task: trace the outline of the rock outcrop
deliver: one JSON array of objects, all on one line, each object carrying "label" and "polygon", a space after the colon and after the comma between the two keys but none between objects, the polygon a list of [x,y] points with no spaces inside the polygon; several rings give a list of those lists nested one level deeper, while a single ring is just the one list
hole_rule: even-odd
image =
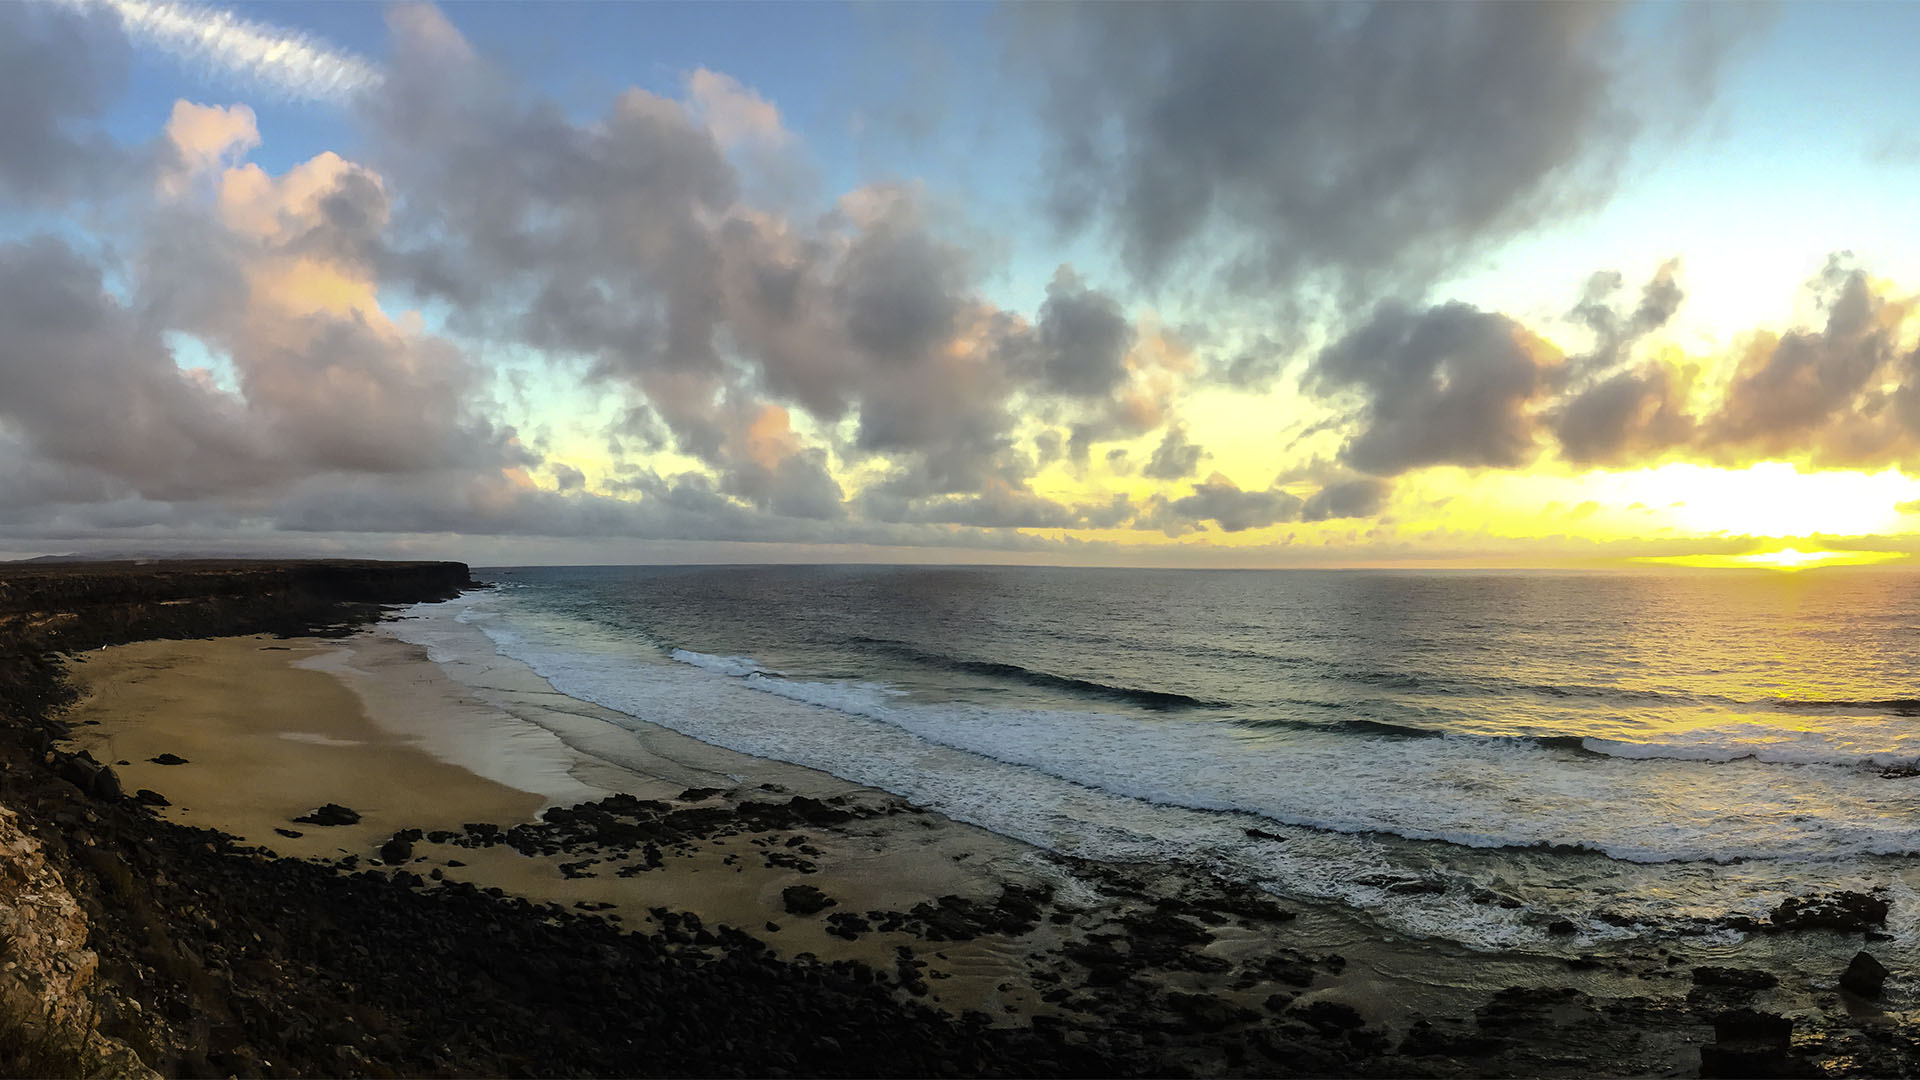
[{"label": "rock outcrop", "polygon": [[4,1030],[10,1075],[64,1071],[115,1077],[155,1077],[126,1046],[102,1036],[94,1029],[95,1016],[88,992],[98,968],[98,956],[86,946],[88,926],[81,907],[56,869],[47,864],[41,843],[22,831],[13,811],[0,806],[0,944],[0,1027]]}]

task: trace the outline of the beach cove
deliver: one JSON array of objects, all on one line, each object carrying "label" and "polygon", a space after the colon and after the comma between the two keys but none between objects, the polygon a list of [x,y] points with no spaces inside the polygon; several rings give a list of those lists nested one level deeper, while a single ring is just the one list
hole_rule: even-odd
[{"label": "beach cove", "polygon": [[[1386,932],[1351,913],[1275,895],[1180,864],[1101,863],[1054,854],[815,770],[725,750],[564,695],[512,659],[435,661],[403,619],[344,634],[135,641],[69,656],[76,698],[44,763],[94,762],[112,768],[118,792],[78,794],[72,782],[25,785],[28,810],[61,827],[84,897],[93,879],[102,1026],[163,1073],[883,1073],[1519,1074],[1594,1072],[1675,1075],[1823,1059],[1828,1070],[1871,1072],[1903,1051],[1904,1014],[1835,994],[1832,972],[1780,974],[1741,964],[1737,946],[1610,945],[1575,955],[1478,951]],[[1791,1018],[1797,1041],[1780,1046],[1763,1019],[1738,1027],[1744,1014]]]}]

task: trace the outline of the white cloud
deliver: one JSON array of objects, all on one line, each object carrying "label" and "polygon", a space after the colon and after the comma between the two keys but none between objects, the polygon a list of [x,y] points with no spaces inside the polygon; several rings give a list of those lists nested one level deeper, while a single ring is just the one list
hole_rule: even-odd
[{"label": "white cloud", "polygon": [[152,45],[175,58],[294,99],[317,101],[341,101],[380,84],[383,76],[374,64],[307,34],[249,20],[219,8],[176,0],[61,0],[75,7],[103,7],[117,13],[129,36]]}]

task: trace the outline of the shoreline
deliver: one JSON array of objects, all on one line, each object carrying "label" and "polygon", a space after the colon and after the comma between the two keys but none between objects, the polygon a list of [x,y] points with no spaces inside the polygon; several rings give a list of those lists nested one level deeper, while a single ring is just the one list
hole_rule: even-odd
[{"label": "shoreline", "polygon": [[[1745,952],[1639,940],[1574,956],[1476,953],[1384,932],[1358,916],[1280,899],[1182,863],[1101,863],[1050,853],[809,769],[733,753],[651,725],[608,725],[605,712],[501,666],[477,689],[385,632],[340,636],[378,616],[371,602],[431,599],[462,566],[427,564],[424,572],[353,566],[348,593],[271,591],[265,607],[247,598],[277,567],[199,568],[193,582],[142,567],[89,570],[114,590],[60,615],[58,588],[28,593],[25,621],[3,604],[0,789],[84,910],[99,973],[85,993],[101,1031],[165,1074],[1308,1075],[1885,1075],[1920,1057],[1912,996],[1897,976],[1879,1004],[1838,993],[1824,958],[1848,939],[1808,930],[1814,967],[1773,972],[1741,966]],[[330,826],[287,821],[351,796],[360,822]],[[79,654],[104,644],[265,629],[294,637],[153,642]],[[95,695],[62,716],[68,679]]]},{"label": "shoreline", "polygon": [[[339,640],[242,638],[132,644],[91,655],[75,675],[86,694],[69,715],[77,747],[102,752],[136,738],[156,755],[201,713],[252,700],[282,681],[307,688],[271,694],[245,741],[198,740],[186,765],[122,765],[128,787],[152,786],[173,803],[157,814],[349,873],[373,873],[429,888],[466,884],[644,933],[746,933],[783,961],[864,966],[895,1000],[1012,1031],[1065,1022],[1096,1043],[1131,1028],[1152,1033],[1119,1049],[1193,1072],[1358,1072],[1391,1061],[1396,1072],[1563,1072],[1569,1042],[1635,1073],[1690,1072],[1713,1028],[1683,1002],[1695,989],[1690,973],[1664,955],[1595,957],[1581,964],[1532,954],[1479,954],[1389,935],[1351,920],[1328,942],[1339,917],[1187,868],[1094,863],[1049,853],[814,770],[726,750],[649,724],[612,727],[599,707],[563,696],[514,661],[488,668],[487,699],[445,674],[423,648],[374,629]],[[306,772],[305,787],[275,790],[270,808],[235,782],[263,748]],[[370,752],[429,798],[395,802],[352,770]],[[363,813],[356,825],[314,827],[283,820],[331,801]],[[167,690],[168,679],[214,683],[183,694]],[[513,770],[513,749],[528,750],[539,766]],[[618,765],[575,748],[600,742]],[[789,903],[796,887],[829,907]],[[228,803],[209,802],[209,788],[230,792]],[[332,728],[311,709],[333,708]]]}]

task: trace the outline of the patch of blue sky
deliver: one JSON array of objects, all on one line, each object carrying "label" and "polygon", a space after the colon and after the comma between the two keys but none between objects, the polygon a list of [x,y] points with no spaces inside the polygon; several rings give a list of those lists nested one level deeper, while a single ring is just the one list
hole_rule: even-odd
[{"label": "patch of blue sky", "polygon": [[[1674,326],[1675,336],[1699,344],[1727,340],[1748,329],[1784,327],[1806,311],[1795,303],[1803,284],[1821,270],[1830,254],[1849,250],[1870,273],[1920,287],[1920,200],[1912,199],[1916,167],[1882,149],[1903,132],[1920,134],[1920,70],[1903,54],[1920,35],[1920,4],[1804,4],[1782,7],[1763,38],[1736,53],[1714,108],[1676,140],[1649,139],[1638,146],[1603,205],[1508,243],[1435,289],[1435,298],[1464,300],[1536,321],[1564,315],[1591,273],[1618,269],[1633,288],[1669,257],[1682,260],[1681,282],[1688,295]],[[1911,24],[1912,34],[1889,33],[1888,20]]]},{"label": "patch of blue sky", "polygon": [[212,385],[227,393],[239,394],[241,390],[238,373],[230,353],[211,345],[199,336],[179,330],[167,330],[162,332],[162,340],[170,352],[175,366],[184,372],[198,369],[206,371]]}]

